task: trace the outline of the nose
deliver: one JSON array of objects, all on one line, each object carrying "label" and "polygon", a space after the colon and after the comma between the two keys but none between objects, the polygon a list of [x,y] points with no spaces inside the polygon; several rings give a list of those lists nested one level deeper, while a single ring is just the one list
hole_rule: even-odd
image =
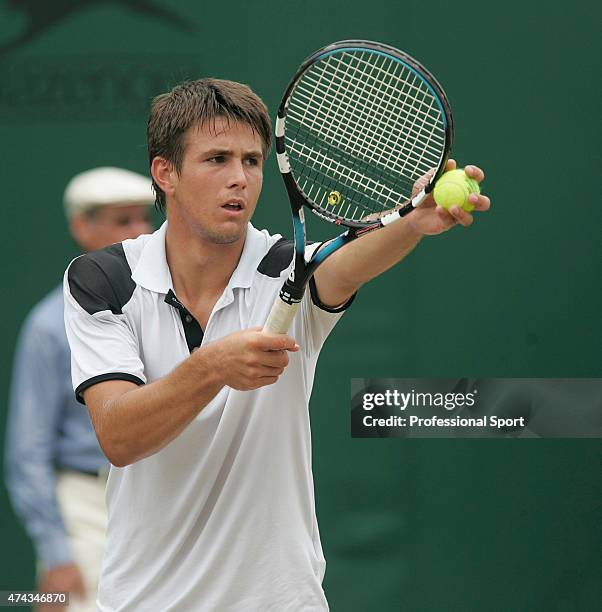
[{"label": "nose", "polygon": [[237,187],[246,188],[248,181],[247,176],[245,171],[245,167],[242,160],[233,158],[231,166],[231,173],[229,179],[229,187]]}]

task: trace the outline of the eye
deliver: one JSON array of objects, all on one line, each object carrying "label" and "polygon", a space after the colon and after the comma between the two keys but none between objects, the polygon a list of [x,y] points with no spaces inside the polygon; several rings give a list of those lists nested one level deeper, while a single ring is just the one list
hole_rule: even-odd
[{"label": "eye", "polygon": [[217,155],[208,159],[207,161],[214,163],[224,163],[225,159],[225,156],[223,155]]},{"label": "eye", "polygon": [[260,160],[258,157],[254,156],[250,156],[246,158],[245,159],[245,163],[250,166],[257,166],[260,164]]}]

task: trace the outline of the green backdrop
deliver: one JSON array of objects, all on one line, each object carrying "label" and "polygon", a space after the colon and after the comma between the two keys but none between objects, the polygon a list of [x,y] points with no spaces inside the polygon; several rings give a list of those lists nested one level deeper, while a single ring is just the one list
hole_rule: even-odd
[{"label": "green backdrop", "polygon": [[[369,38],[398,46],[428,65],[450,97],[457,127],[454,154],[461,164],[478,163],[488,172],[484,189],[494,201],[491,213],[478,218],[470,230],[459,229],[424,241],[404,263],[364,288],[323,351],[312,401],[314,464],[318,512],[328,565],[325,586],[333,611],[587,611],[597,609],[602,597],[600,440],[351,440],[349,432],[349,379],[355,377],[600,377],[602,288],[601,210],[594,189],[600,163],[600,84],[599,2],[502,3],[334,0],[286,2],[120,1],[18,1],[0,0],[0,136],[3,147],[1,166],[5,231],[0,245],[5,290],[1,308],[0,434],[3,438],[12,355],[18,329],[30,307],[57,283],[67,263],[76,253],[62,217],[61,196],[71,175],[97,165],[117,165],[146,173],[145,120],[150,97],[185,77],[214,76],[247,82],[266,100],[273,114],[287,80],[305,55],[328,42],[348,38]],[[0,589],[33,588],[33,553],[2,488],[0,492],[1,532]],[[255,224],[279,232],[290,235],[288,204],[272,157]]]}]

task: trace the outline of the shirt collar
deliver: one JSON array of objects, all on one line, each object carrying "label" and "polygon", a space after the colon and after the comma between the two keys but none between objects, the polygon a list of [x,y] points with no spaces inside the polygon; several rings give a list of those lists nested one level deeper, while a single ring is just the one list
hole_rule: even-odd
[{"label": "shirt collar", "polygon": [[263,232],[256,229],[249,222],[245,242],[239,263],[234,271],[228,284],[229,288],[250,288],[256,270],[268,249],[268,239],[267,232]]},{"label": "shirt collar", "polygon": [[[167,294],[173,287],[172,279],[166,257],[165,242],[167,227],[166,220],[159,229],[153,233],[144,246],[140,257],[131,276],[135,283],[153,292]],[[247,288],[251,286],[254,273],[268,248],[268,240],[267,233],[257,230],[249,222],[243,251],[238,264],[232,275],[228,284],[228,288]]]},{"label": "shirt collar", "polygon": [[153,233],[144,246],[139,259],[132,274],[132,278],[135,283],[151,291],[166,294],[173,285],[171,276],[166,257],[165,245],[165,241],[167,226],[167,221],[165,221],[158,230]]}]

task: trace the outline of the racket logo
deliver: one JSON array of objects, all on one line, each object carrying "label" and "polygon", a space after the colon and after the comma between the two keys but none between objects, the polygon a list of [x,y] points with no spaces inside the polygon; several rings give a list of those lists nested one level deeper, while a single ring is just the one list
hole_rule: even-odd
[{"label": "racket logo", "polygon": [[340,192],[336,191],[331,191],[328,197],[327,201],[329,205],[334,206],[335,206],[341,203],[342,199]]}]

